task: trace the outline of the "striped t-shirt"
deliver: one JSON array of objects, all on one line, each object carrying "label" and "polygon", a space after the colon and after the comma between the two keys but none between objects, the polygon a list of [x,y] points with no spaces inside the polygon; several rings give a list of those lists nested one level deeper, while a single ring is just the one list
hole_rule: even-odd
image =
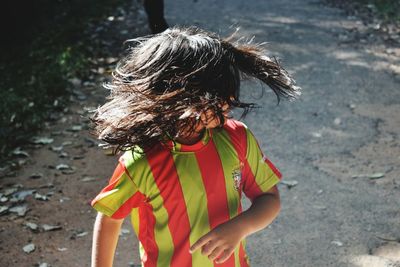
[{"label": "striped t-shirt", "polygon": [[228,120],[224,127],[207,131],[201,141],[193,145],[183,145],[175,143],[158,145],[144,152],[128,151],[123,154],[109,183],[92,202],[93,208],[115,219],[124,218],[130,214],[134,229],[140,242],[140,254],[143,267],[209,267],[213,266],[230,267],[241,267],[250,266],[244,248],[244,239],[225,263],[217,265],[201,254],[200,249],[190,255],[189,249],[198,239],[220,224],[229,220],[241,213],[241,196],[242,192],[251,200],[266,192],[279,182],[281,174],[263,155],[253,135],[244,124],[234,120]]}]

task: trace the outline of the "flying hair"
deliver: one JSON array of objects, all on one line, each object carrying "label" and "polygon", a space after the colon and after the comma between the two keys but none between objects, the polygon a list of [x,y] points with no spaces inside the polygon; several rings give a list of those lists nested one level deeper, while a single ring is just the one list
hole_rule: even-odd
[{"label": "flying hair", "polygon": [[278,98],[295,99],[300,93],[300,89],[285,69],[281,67],[275,58],[269,58],[261,46],[248,43],[242,45],[238,40],[234,43],[231,37],[227,39],[222,39],[215,34],[193,27],[187,28],[171,28],[159,34],[142,37],[127,41],[132,45],[129,49],[126,56],[118,63],[113,73],[111,82],[104,86],[111,91],[107,102],[98,108],[91,119],[94,124],[94,134],[118,151],[128,150],[137,146],[144,149],[149,148],[158,142],[162,142],[169,138],[174,138],[180,135],[183,130],[193,132],[201,114],[207,112],[221,118],[224,111],[223,106],[228,104],[230,108],[242,108],[244,117],[256,105],[252,103],[245,103],[240,100],[240,79],[245,78],[254,78],[261,81],[273,90]]}]

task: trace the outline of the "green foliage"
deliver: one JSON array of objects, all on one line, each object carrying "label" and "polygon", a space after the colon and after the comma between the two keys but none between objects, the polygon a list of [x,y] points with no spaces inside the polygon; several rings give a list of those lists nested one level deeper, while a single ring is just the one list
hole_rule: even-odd
[{"label": "green foliage", "polygon": [[[25,142],[37,131],[42,127],[43,123],[51,113],[63,108],[67,102],[68,96],[68,80],[72,77],[82,78],[86,76],[89,64],[88,60],[94,51],[89,51],[84,44],[90,42],[89,37],[85,35],[84,25],[105,17],[110,10],[124,1],[108,0],[57,0],[59,1],[49,0],[29,1],[13,1],[9,10],[2,10],[9,13],[8,24],[15,28],[8,27],[5,35],[5,40],[0,45],[0,89],[2,93],[0,100],[0,158],[7,156],[9,149]],[[14,16],[16,11],[20,16]],[[11,6],[15,4],[15,10]],[[35,4],[31,2],[40,2]]]},{"label": "green foliage", "polygon": [[400,21],[400,1],[398,0],[356,0],[350,2],[356,2],[361,4],[365,6],[368,6],[376,10],[376,11],[384,20],[389,21]]}]

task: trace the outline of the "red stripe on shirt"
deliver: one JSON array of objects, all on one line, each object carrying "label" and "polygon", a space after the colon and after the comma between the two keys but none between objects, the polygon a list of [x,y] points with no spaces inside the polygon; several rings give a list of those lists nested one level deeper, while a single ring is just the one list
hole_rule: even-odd
[{"label": "red stripe on shirt", "polygon": [[145,252],[141,260],[142,260],[144,267],[157,267],[157,261],[159,252],[158,251],[158,247],[155,240],[155,231],[154,231],[156,219],[152,211],[153,209],[150,203],[147,202],[139,207],[139,229],[138,238],[142,245]]},{"label": "red stripe on shirt", "polygon": [[115,219],[122,219],[126,217],[131,211],[133,207],[137,207],[138,205],[138,203],[140,203],[145,200],[145,196],[141,193],[138,191],[133,195],[118,208],[118,210],[114,212],[114,213],[111,217]]},{"label": "red stripe on shirt", "polygon": [[[227,195],[225,181],[222,164],[214,143],[212,141],[200,152],[195,154],[198,162],[199,168],[202,175],[203,182],[207,196],[207,203],[209,218],[210,228],[213,229],[219,225],[229,220],[230,219],[228,203],[227,202]],[[235,266],[235,261],[233,253],[228,260],[221,264],[216,265],[214,266],[227,267]]]},{"label": "red stripe on shirt", "polygon": [[179,179],[174,162],[173,158],[169,151],[161,147],[157,147],[148,151],[148,162],[159,190],[164,202],[164,206],[168,212],[169,220],[168,224],[174,245],[174,252],[171,261],[171,267],[188,267],[192,266],[192,258],[189,252],[190,244],[189,236],[190,234],[190,224],[182,189],[180,185]]}]

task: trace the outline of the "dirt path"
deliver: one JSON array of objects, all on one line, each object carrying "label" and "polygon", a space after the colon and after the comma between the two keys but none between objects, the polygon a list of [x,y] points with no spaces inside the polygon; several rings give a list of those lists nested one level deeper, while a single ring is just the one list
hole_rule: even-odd
[{"label": "dirt path", "polygon": [[[241,26],[241,33],[250,38],[255,35],[258,42],[268,41],[272,54],[278,54],[287,68],[293,72],[304,91],[301,100],[294,103],[282,103],[278,107],[272,94],[266,93],[261,99],[259,84],[245,83],[242,92],[243,96],[264,106],[247,117],[245,121],[258,137],[264,150],[283,172],[284,180],[292,186],[280,184],[283,208],[280,216],[273,225],[249,239],[249,253],[254,267],[279,266],[400,266],[400,144],[399,140],[400,126],[400,101],[399,80],[400,51],[398,47],[391,47],[389,53],[385,47],[350,41],[345,37],[362,23],[356,19],[347,17],[337,9],[328,8],[314,1],[298,0],[245,1],[233,0],[202,0],[197,2],[178,0],[166,2],[167,19],[172,24],[194,24],[227,35],[237,26]],[[103,102],[105,93],[90,82],[112,66],[113,58],[105,58],[97,64],[103,67],[96,70],[94,76],[75,88],[73,105],[54,123],[50,123],[41,135],[54,140],[50,143],[28,151],[27,164],[12,177],[1,178],[0,198],[2,207],[20,207],[21,216],[12,211],[0,216],[0,266],[67,266],[89,266],[92,228],[95,212],[89,207],[89,202],[106,182],[114,167],[116,160],[99,149],[96,142],[88,135],[84,110],[90,109]],[[109,46],[117,46],[123,39],[147,33],[143,12],[137,9],[138,2],[134,2],[132,9],[124,15],[119,11],[101,27],[111,27],[114,38],[108,37]],[[137,246],[128,221],[121,237],[115,266],[138,266]],[[32,243],[36,249],[29,254],[23,251],[23,247]],[[44,224],[61,228],[45,232]],[[24,204],[28,211],[22,216]],[[110,56],[117,56],[118,51],[113,51]]]}]

